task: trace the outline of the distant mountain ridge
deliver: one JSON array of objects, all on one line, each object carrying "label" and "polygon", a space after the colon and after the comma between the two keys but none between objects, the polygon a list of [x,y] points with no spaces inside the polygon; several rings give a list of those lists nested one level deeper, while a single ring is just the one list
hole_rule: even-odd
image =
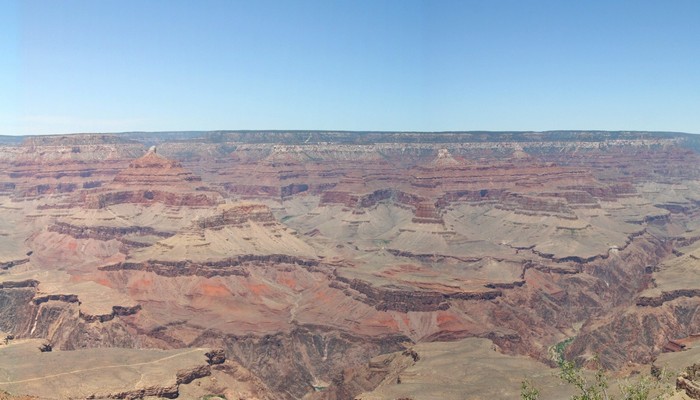
[{"label": "distant mountain ridge", "polygon": [[217,130],[213,131],[160,131],[148,132],[144,131],[103,133],[79,133],[48,135],[0,136],[0,144],[16,144],[28,139],[44,143],[60,138],[64,140],[101,136],[124,140],[130,140],[152,144],[168,141],[192,141],[212,143],[231,141],[246,143],[312,144],[316,143],[339,144],[408,143],[459,143],[503,141],[529,142],[540,141],[585,141],[681,138],[693,143],[700,143],[700,135],[691,133],[664,131],[617,131],[583,130],[523,131],[448,131],[432,132],[410,131],[367,131],[317,130]]}]

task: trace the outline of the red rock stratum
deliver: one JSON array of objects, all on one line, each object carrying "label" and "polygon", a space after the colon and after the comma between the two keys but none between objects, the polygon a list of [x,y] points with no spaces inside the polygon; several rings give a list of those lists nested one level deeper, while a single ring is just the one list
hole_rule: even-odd
[{"label": "red rock stratum", "polygon": [[[211,365],[193,357],[192,367],[205,384],[189,386],[170,365],[154,365],[153,373],[170,383],[162,387],[137,379],[73,391],[66,382],[56,396],[222,395],[280,399],[376,399],[403,396],[430,398],[439,389],[417,378],[420,370],[455,353],[507,375],[501,393],[517,393],[521,377],[512,365],[526,365],[527,374],[547,373],[557,348],[565,357],[584,363],[595,354],[611,370],[652,362],[663,351],[700,333],[700,218],[700,141],[691,135],[647,132],[567,132],[442,133],[236,132],[46,136],[0,145],[0,329],[8,338],[5,350],[17,355],[28,350],[26,343],[48,343],[69,367],[108,351],[117,360],[134,356],[134,349],[171,354],[199,354],[196,349],[220,349],[227,363]],[[1,366],[9,377],[0,385],[14,393],[52,397],[36,383],[56,375],[38,349],[27,359],[37,370]],[[460,374],[444,377],[452,393],[493,394],[480,385],[459,386]],[[420,363],[411,359],[411,349],[435,356]],[[114,362],[109,368],[149,362]],[[395,386],[397,377],[416,386]],[[119,373],[136,374],[132,367]],[[491,360],[484,351],[498,353]]]}]

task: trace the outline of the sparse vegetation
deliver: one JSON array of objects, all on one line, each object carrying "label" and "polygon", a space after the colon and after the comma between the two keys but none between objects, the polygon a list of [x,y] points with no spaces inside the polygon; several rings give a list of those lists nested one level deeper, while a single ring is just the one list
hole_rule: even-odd
[{"label": "sparse vegetation", "polygon": [[561,365],[564,360],[564,352],[567,347],[572,343],[575,337],[570,337],[554,345],[552,350],[553,352],[552,358],[557,364],[561,366]]},{"label": "sparse vegetation", "polygon": [[[599,364],[597,358],[593,360],[596,367],[592,379],[572,361],[563,360],[559,363],[560,369],[558,376],[564,382],[576,388],[576,394],[572,395],[571,400],[612,400],[617,399],[609,393],[609,378],[606,372]],[[659,374],[642,376],[638,379],[627,379],[618,383],[621,395],[620,400],[661,400],[674,391],[666,381],[670,374],[664,370],[660,370]],[[521,383],[521,400],[539,400],[539,389],[526,380]]]},{"label": "sparse vegetation", "polygon": [[[581,369],[575,366],[575,362],[563,360],[560,365],[560,370],[559,377],[565,382],[575,386],[580,393],[572,396],[571,400],[609,400],[608,389],[608,378],[604,370],[599,365],[595,371],[594,378],[592,382],[587,379]],[[598,360],[593,361],[597,363]]]},{"label": "sparse vegetation", "polygon": [[539,394],[540,394],[539,390],[532,385],[529,381],[526,380],[521,383],[521,400],[535,400],[539,399]]}]

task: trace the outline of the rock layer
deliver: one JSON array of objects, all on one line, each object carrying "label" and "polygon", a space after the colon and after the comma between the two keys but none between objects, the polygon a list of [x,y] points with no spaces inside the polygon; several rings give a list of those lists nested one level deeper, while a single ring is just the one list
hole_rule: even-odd
[{"label": "rock layer", "polygon": [[[0,144],[0,328],[18,337],[48,340],[59,351],[93,348],[186,348],[204,346],[222,348],[202,368],[223,379],[246,377],[259,397],[348,399],[363,392],[410,381],[403,372],[419,364],[408,347],[449,342],[457,353],[469,346],[460,339],[488,338],[503,352],[551,363],[551,348],[566,340],[565,356],[582,362],[597,353],[606,367],[651,361],[668,343],[700,332],[697,262],[700,257],[700,200],[698,140],[688,135],[641,132],[381,133],[307,132],[211,132],[40,137]],[[173,385],[132,388],[110,392],[114,396],[174,395]],[[158,142],[158,152],[144,149]]]}]

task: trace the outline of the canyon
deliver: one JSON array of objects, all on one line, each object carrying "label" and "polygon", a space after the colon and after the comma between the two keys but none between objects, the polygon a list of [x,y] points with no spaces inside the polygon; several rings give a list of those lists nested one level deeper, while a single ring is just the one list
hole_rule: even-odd
[{"label": "canyon", "polygon": [[352,399],[517,398],[523,379],[540,384],[543,398],[559,398],[568,390],[550,377],[558,355],[586,367],[594,358],[611,371],[648,371],[652,363],[678,364],[700,344],[700,137],[683,133],[576,131],[528,132],[438,132],[214,131],[0,137],[0,330],[6,339],[0,348],[0,391],[43,398],[198,398],[212,394],[230,399]]}]

